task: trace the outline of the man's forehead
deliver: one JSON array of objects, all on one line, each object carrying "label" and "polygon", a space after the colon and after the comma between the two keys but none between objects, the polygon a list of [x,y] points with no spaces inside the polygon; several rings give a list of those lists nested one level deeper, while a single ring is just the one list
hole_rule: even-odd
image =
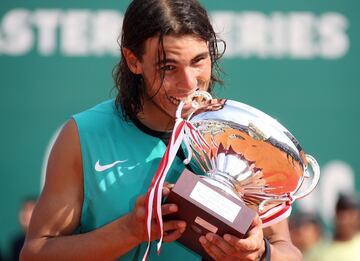
[{"label": "man's forehead", "polygon": [[153,36],[155,37],[151,37],[145,40],[144,45],[144,52],[146,53],[152,50],[157,50],[159,45],[159,36]]},{"label": "man's forehead", "polygon": [[[163,36],[162,40],[162,44],[160,44],[160,36],[156,36],[148,38],[145,42],[144,47],[144,54],[148,56],[152,56],[153,59],[158,59],[158,54],[160,54],[160,59],[162,59],[163,53],[163,49],[167,55],[172,51],[180,46],[185,46],[193,48],[194,43],[198,43],[203,49],[208,49],[208,45],[206,41],[195,35],[189,34],[191,35],[167,35]],[[192,41],[191,47],[189,43],[188,45],[189,40]]]}]

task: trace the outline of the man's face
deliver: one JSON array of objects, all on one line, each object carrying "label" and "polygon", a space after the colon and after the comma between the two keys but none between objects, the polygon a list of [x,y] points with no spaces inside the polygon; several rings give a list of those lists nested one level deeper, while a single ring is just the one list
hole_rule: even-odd
[{"label": "man's face", "polygon": [[[166,54],[166,61],[162,55],[158,58],[159,38],[157,37],[148,38],[145,43],[145,52],[138,64],[146,86],[146,91],[144,103],[144,113],[151,112],[153,117],[168,118],[174,119],[176,110],[181,100],[192,97],[196,90],[208,90],[211,76],[211,61],[208,46],[206,42],[192,35],[185,35],[183,36],[164,36],[163,41],[163,47]],[[190,103],[187,103],[184,108],[185,116],[190,107]],[[160,79],[163,72],[164,78]]]},{"label": "man's face", "polygon": [[354,208],[350,208],[350,209],[337,210],[336,215],[335,224],[337,233],[340,237],[348,239],[355,235],[357,233],[357,229],[359,222],[360,213],[358,209]]}]

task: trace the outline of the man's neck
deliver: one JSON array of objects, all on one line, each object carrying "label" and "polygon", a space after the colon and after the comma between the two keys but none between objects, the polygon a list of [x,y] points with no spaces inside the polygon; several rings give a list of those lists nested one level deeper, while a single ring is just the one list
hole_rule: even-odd
[{"label": "man's neck", "polygon": [[162,110],[158,105],[151,101],[149,101],[144,103],[143,108],[141,112],[137,114],[137,118],[142,124],[151,129],[157,131],[167,132],[172,131],[175,121],[175,119]]}]

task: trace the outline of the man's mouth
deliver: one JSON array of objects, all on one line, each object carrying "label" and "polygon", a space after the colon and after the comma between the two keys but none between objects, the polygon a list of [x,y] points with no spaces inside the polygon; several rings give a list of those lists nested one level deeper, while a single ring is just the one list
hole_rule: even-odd
[{"label": "man's mouth", "polygon": [[168,100],[173,104],[177,106],[179,105],[182,100],[182,98],[171,96],[167,96]]},{"label": "man's mouth", "polygon": [[180,97],[168,95],[166,95],[167,98],[173,105],[178,106],[180,103],[182,101],[187,102],[185,103],[192,101],[194,97],[195,92],[189,95],[184,97]]}]

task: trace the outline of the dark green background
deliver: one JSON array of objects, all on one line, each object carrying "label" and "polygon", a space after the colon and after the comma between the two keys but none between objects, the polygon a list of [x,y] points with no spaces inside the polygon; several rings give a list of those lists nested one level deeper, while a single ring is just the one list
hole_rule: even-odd
[{"label": "dark green background", "polygon": [[[219,1],[200,1],[211,11],[223,11],[239,13],[250,11],[256,11],[266,14],[276,12],[287,13],[304,11],[319,15],[328,12],[340,13],[347,18],[349,25],[346,31],[350,46],[345,55],[336,59],[326,59],[319,57],[308,59],[295,59],[286,56],[282,58],[234,57],[225,57],[221,64],[226,73],[223,77],[226,85],[217,91],[218,95],[247,103],[261,109],[277,119],[292,132],[299,141],[306,152],[315,156],[321,166],[333,160],[342,160],[351,166],[356,174],[360,172],[360,163],[358,151],[360,144],[358,136],[360,132],[359,79],[360,24],[358,12],[360,5],[358,0],[339,1],[334,0],[300,1],[266,1],[254,0],[248,1],[234,0]],[[0,245],[3,250],[7,248],[8,241],[18,230],[17,212],[24,197],[39,194],[42,163],[48,142],[56,130],[72,115],[114,95],[111,71],[119,58],[111,55],[78,57],[66,57],[58,50],[48,56],[43,56],[36,52],[36,44],[31,51],[19,56],[13,56],[0,53],[0,163],[1,184],[0,201],[2,206],[0,224]],[[89,10],[112,9],[123,12],[129,1],[38,1],[0,1],[0,20],[10,10],[17,8],[24,8],[28,10],[57,8],[65,11],[71,9],[85,9]],[[360,188],[359,176],[356,176],[356,190]],[[0,26],[0,42],[2,36]]]}]

